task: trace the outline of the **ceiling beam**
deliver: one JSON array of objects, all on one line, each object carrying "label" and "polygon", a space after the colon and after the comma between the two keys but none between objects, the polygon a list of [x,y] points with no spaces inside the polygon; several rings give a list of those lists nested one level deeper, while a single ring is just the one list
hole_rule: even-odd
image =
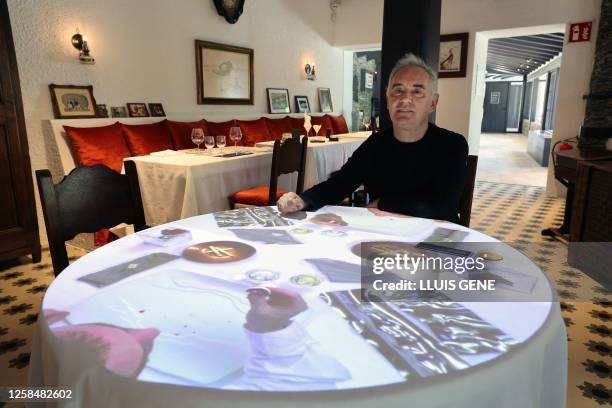
[{"label": "ceiling beam", "polygon": [[511,38],[500,41],[495,41],[495,44],[503,44],[512,46],[519,45],[525,47],[533,47],[538,50],[542,49],[549,50],[557,51],[557,52],[562,50],[563,44],[561,43],[551,43],[535,40],[523,40],[515,38]]},{"label": "ceiling beam", "polygon": [[521,59],[523,62],[527,63],[526,60],[528,59],[532,60],[528,64],[535,63],[544,63],[548,61],[553,57],[544,58],[539,56],[537,57],[532,55],[530,56],[523,54],[511,52],[505,52],[497,50],[490,50],[488,54],[489,55],[497,57],[509,57]]},{"label": "ceiling beam", "polygon": [[521,37],[509,37],[504,39],[517,41],[522,42],[532,42],[537,44],[542,43],[550,45],[555,45],[562,46],[564,42],[563,37],[559,38],[550,37],[528,36]]},{"label": "ceiling beam", "polygon": [[525,58],[526,59],[537,59],[541,60],[546,61],[558,55],[558,53],[537,52],[520,50],[515,48],[511,48],[503,46],[496,46],[489,46],[489,52],[493,51],[503,55],[507,54]]},{"label": "ceiling beam", "polygon": [[541,54],[547,54],[557,53],[561,51],[560,49],[551,50],[543,48],[534,47],[521,44],[517,44],[498,42],[490,42],[489,47],[503,48],[508,49],[522,51],[526,53]]},{"label": "ceiling beam", "polygon": [[508,41],[502,42],[497,42],[490,44],[493,46],[500,46],[523,50],[527,52],[533,52],[556,53],[562,51],[562,47],[550,46],[547,47],[543,46],[536,46],[526,45],[521,43]]}]

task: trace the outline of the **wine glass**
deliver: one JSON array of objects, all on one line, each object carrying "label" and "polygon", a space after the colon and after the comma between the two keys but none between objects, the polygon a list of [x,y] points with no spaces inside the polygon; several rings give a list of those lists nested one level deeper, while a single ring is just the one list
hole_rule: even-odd
[{"label": "wine glass", "polygon": [[312,126],[310,122],[306,122],[304,126],[304,127],[306,131],[306,136],[310,135],[309,134],[309,132],[312,127]]},{"label": "wine glass", "polygon": [[239,141],[242,137],[241,129],[237,126],[232,126],[234,127],[230,127],[230,130],[229,135],[230,139],[234,141],[234,146],[236,150],[236,154],[237,152],[237,141]]},{"label": "wine glass", "polygon": [[206,149],[210,149],[214,147],[215,145],[215,141],[214,136],[209,135],[204,137],[204,142]]},{"label": "wine glass", "polygon": [[313,128],[315,132],[315,136],[318,136],[318,133],[321,127],[321,125],[320,124],[317,124],[313,125]]},{"label": "wine glass", "polygon": [[216,138],[216,143],[217,147],[221,149],[225,147],[226,145],[226,136],[224,135],[217,135]]},{"label": "wine glass", "polygon": [[370,131],[369,130],[371,123],[371,119],[369,118],[364,118],[363,122],[364,128],[365,126],[366,131]]},{"label": "wine glass", "polygon": [[202,128],[193,128],[191,132],[191,139],[193,143],[197,145],[197,149],[199,153],[200,148],[200,144],[204,142],[204,132]]}]

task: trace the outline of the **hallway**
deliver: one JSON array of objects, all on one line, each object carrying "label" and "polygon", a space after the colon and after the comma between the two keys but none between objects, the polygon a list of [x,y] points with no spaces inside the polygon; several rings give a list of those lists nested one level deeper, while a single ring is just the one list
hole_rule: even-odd
[{"label": "hallway", "polygon": [[544,187],[546,186],[547,168],[539,165],[527,152],[527,137],[519,133],[481,133],[480,140],[479,159],[476,180],[483,181]]}]

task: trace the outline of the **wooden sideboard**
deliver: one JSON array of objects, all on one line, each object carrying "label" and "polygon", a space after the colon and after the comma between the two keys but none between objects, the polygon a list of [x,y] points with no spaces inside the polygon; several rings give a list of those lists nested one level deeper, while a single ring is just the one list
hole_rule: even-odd
[{"label": "wooden sideboard", "polygon": [[572,220],[574,193],[576,186],[578,163],[589,163],[601,161],[612,160],[612,152],[601,148],[582,149],[576,148],[570,150],[553,152],[554,163],[554,173],[557,180],[567,187],[565,211],[564,212],[564,218],[562,224],[559,228],[548,228],[542,231],[542,235],[546,236],[559,237],[567,241],[569,240],[570,227]]},{"label": "wooden sideboard", "polygon": [[578,162],[576,174],[576,183],[570,229],[570,240],[568,250],[568,263],[584,272],[610,290],[612,286],[612,271],[609,267],[612,263],[612,161],[595,161],[593,162]]}]

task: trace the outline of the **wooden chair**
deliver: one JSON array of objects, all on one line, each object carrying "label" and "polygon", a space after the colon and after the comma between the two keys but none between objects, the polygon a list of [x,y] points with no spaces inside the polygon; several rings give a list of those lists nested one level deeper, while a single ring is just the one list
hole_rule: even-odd
[{"label": "wooden chair", "polygon": [[[464,188],[460,199],[460,203],[458,212],[459,220],[459,224],[469,227],[471,216],[471,210],[473,198],[473,193],[475,185],[475,180],[478,158],[478,156],[472,155],[468,155],[466,162],[466,170]],[[367,199],[367,192],[364,190],[357,190],[349,197],[344,199],[339,205],[352,206],[364,206],[368,204]],[[338,171],[331,173],[331,177]],[[360,198],[356,201],[356,196]]]},{"label": "wooden chair", "polygon": [[136,232],[146,228],[136,169],[134,161],[125,161],[126,175],[121,175],[102,165],[77,167],[59,183],[54,185],[49,170],[36,170],[36,176],[43,212],[54,271],[56,276],[69,265],[65,242],[80,233],[91,233],[123,223],[133,224]]},{"label": "wooden chair", "polygon": [[468,155],[466,162],[466,171],[463,191],[460,199],[459,212],[459,224],[469,228],[471,216],[471,211],[473,199],[473,195],[475,184],[476,171],[477,169],[478,156],[472,155]]},{"label": "wooden chair", "polygon": [[303,136],[301,143],[299,138],[291,138],[284,141],[276,140],[274,144],[270,180],[269,186],[260,186],[234,193],[229,197],[231,209],[257,206],[274,205],[280,196],[286,193],[286,190],[278,188],[278,177],[283,174],[298,172],[298,178],[295,192],[299,194],[303,192],[308,138]]}]

